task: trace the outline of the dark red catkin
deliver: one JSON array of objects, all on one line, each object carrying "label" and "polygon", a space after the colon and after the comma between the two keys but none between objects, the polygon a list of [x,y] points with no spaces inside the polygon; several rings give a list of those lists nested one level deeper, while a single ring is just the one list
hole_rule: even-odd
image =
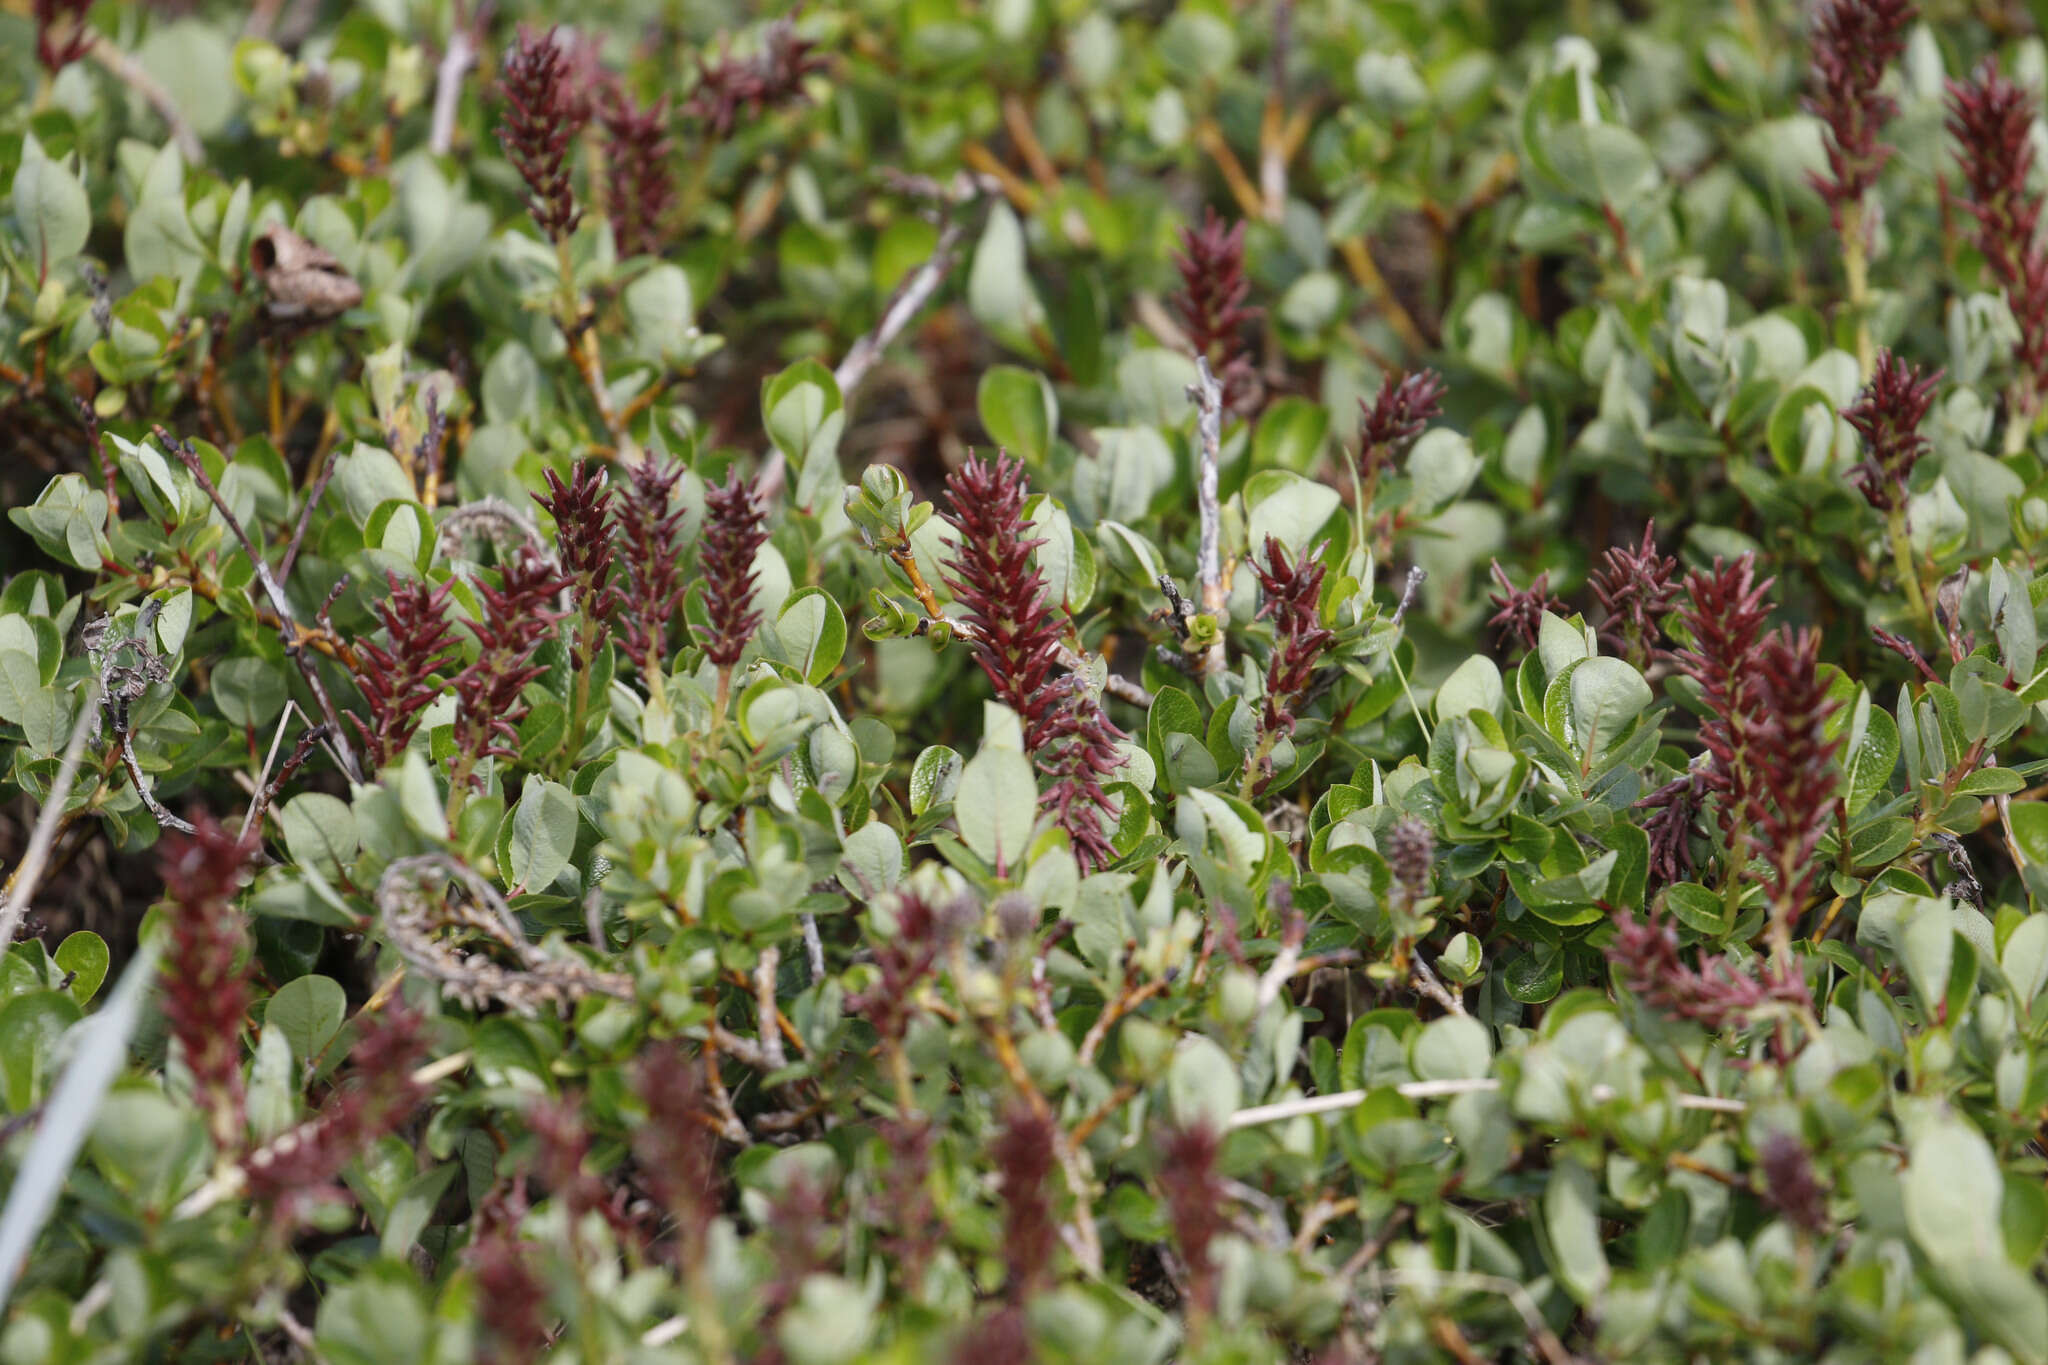
[{"label": "dark red catkin", "polygon": [[971,650],[1001,701],[1020,715],[1025,744],[1047,784],[1040,801],[1056,813],[1084,873],[1106,866],[1116,856],[1105,825],[1116,809],[1100,785],[1122,765],[1117,745],[1122,736],[1078,677],[1058,670],[1065,615],[1053,605],[1031,551],[1041,542],[1030,536],[1024,509],[1028,494],[1023,463],[1000,455],[993,461],[972,457],[946,479],[951,510],[943,514],[957,534],[946,581],[975,627]]}]

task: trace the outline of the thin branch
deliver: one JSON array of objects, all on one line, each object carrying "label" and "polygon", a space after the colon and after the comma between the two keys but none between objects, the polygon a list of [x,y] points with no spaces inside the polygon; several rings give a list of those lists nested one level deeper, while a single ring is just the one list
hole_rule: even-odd
[{"label": "thin branch", "polygon": [[82,755],[99,706],[99,685],[95,679],[87,683],[76,720],[60,760],[59,768],[37,818],[25,853],[6,883],[4,904],[0,904],[0,952],[13,942],[22,918],[46,868],[80,766]]},{"label": "thin branch", "polygon": [[451,28],[447,47],[437,67],[435,93],[429,139],[429,153],[436,156],[447,155],[451,150],[464,82],[477,57],[476,42],[459,7]]},{"label": "thin branch", "polygon": [[843,400],[848,400],[889,346],[929,302],[956,263],[957,248],[965,230],[959,222],[948,222],[941,230],[931,257],[904,277],[891,296],[874,330],[858,339],[833,372]]},{"label": "thin branch", "polygon": [[251,807],[250,816],[245,822],[242,836],[244,840],[253,840],[267,811],[274,805],[282,788],[307,762],[314,748],[326,738],[326,725],[320,724],[311,727],[301,734],[292,751],[275,775],[259,792]]},{"label": "thin branch", "polygon": [[197,833],[194,826],[169,812],[156,798],[141,769],[132,742],[132,734],[129,722],[129,705],[126,699],[119,699],[114,706],[114,724],[121,756],[132,785],[142,803],[161,827],[189,834]]},{"label": "thin branch", "polygon": [[139,94],[166,123],[172,138],[188,166],[197,166],[205,161],[202,141],[167,89],[135,59],[106,41],[96,41],[90,46],[89,57],[119,81]]},{"label": "thin branch", "polygon": [[[1228,1126],[1232,1130],[1302,1117],[1348,1110],[1363,1102],[1371,1091],[1358,1089],[1273,1103],[1239,1110],[1231,1117]],[[1494,1092],[1502,1087],[1499,1078],[1483,1077],[1476,1078],[1410,1082],[1393,1087],[1406,1099],[1444,1098],[1464,1094]],[[1681,1109],[1730,1114],[1746,1113],[1745,1102],[1716,1096],[1678,1094],[1673,1102]],[[1611,1087],[1596,1085],[1588,1092],[1588,1098],[1599,1104],[1615,1098]]]},{"label": "thin branch", "polygon": [[1203,610],[1215,618],[1218,637],[1205,653],[1203,667],[1204,676],[1217,677],[1227,665],[1223,637],[1225,595],[1220,562],[1220,509],[1218,488],[1222,411],[1222,388],[1204,356],[1196,356],[1198,381],[1186,390],[1196,406],[1200,464],[1198,484],[1200,531],[1198,558],[1199,593]]},{"label": "thin branch", "polygon": [[243,838],[247,840],[259,814],[259,806],[265,802],[265,792],[281,749],[286,731],[294,714],[304,715],[295,704],[288,698],[286,704],[281,710],[271,744],[266,754],[262,769],[250,785],[251,799],[241,826]]},{"label": "thin branch", "polygon": [[822,941],[815,914],[806,913],[801,918],[807,965],[809,969],[811,982],[815,984],[823,980],[826,973],[826,963]]},{"label": "thin branch", "polygon": [[315,509],[320,502],[338,464],[338,456],[333,447],[329,447],[318,473],[308,492],[301,514],[278,571],[278,578],[288,580],[300,550],[303,539]]},{"label": "thin branch", "polygon": [[177,456],[209,498],[252,562],[255,575],[280,623],[280,635],[286,653],[305,679],[318,704],[328,730],[328,740],[342,770],[351,781],[361,781],[362,773],[316,664],[306,656],[299,642],[302,632],[283,589],[260,550],[225,501],[189,442],[178,441],[159,425],[152,428],[158,441]]},{"label": "thin branch", "polygon": [[1295,974],[1301,958],[1302,937],[1297,933],[1290,933],[1284,938],[1280,949],[1259,981],[1256,998],[1256,1009],[1262,1010],[1274,1002]]},{"label": "thin branch", "polygon": [[1402,595],[1391,622],[1396,626],[1400,626],[1417,599],[1420,589],[1427,578],[1426,571],[1418,566],[1409,568]]},{"label": "thin branch", "polygon": [[1338,1279],[1348,1279],[1357,1274],[1377,1259],[1401,1227],[1405,1225],[1413,1212],[1412,1206],[1404,1204],[1398,1207],[1385,1221],[1378,1232],[1364,1243],[1343,1265],[1338,1272]]},{"label": "thin branch", "polygon": [[1418,950],[1412,961],[1414,983],[1420,992],[1434,1001],[1450,1014],[1463,1015],[1467,1013],[1460,998],[1446,988]]},{"label": "thin branch", "polygon": [[1205,115],[1196,123],[1194,139],[1198,147],[1213,160],[1243,215],[1254,220],[1264,219],[1264,207],[1260,194],[1251,181],[1215,119]]},{"label": "thin branch", "polygon": [[1264,220],[1277,225],[1283,221],[1288,185],[1287,165],[1290,153],[1286,135],[1286,67],[1292,36],[1293,0],[1280,0],[1273,13],[1268,95],[1262,115],[1260,134],[1260,188]]},{"label": "thin branch", "polygon": [[776,994],[776,977],[780,962],[780,950],[773,945],[761,950],[756,966],[754,981],[763,1059],[769,1070],[779,1070],[788,1064],[778,1025],[779,1013]]},{"label": "thin branch", "polygon": [[1364,238],[1354,237],[1339,243],[1339,251],[1354,277],[1403,344],[1412,354],[1421,355],[1431,349],[1416,321],[1392,290],[1379,269]]}]

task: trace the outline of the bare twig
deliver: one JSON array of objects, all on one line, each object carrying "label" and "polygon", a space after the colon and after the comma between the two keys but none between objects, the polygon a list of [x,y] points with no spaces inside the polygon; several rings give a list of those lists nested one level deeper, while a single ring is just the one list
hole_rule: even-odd
[{"label": "bare twig", "polygon": [[[398,859],[388,866],[376,890],[375,901],[387,934],[410,969],[437,983],[449,997],[475,1008],[494,1000],[519,1013],[534,1014],[543,1004],[563,1008],[586,995],[599,994],[630,1000],[635,992],[630,976],[599,971],[572,959],[550,957],[529,940],[499,893],[468,865],[449,855],[434,853]],[[477,932],[509,952],[518,965],[509,968],[478,954],[459,951],[439,936],[445,927]],[[459,887],[462,896],[452,902],[445,898],[450,882]]]},{"label": "bare twig", "polygon": [[1203,667],[1205,676],[1218,676],[1227,666],[1223,633],[1225,597],[1220,558],[1220,510],[1218,486],[1222,412],[1222,388],[1204,356],[1196,356],[1198,380],[1186,390],[1196,406],[1200,464],[1198,483],[1200,530],[1198,557],[1199,593],[1203,610],[1215,617],[1218,637],[1205,653]]},{"label": "bare twig", "polygon": [[327,741],[345,775],[352,781],[361,781],[362,773],[315,662],[307,656],[300,642],[302,633],[281,584],[262,553],[220,493],[189,442],[177,440],[161,425],[152,428],[159,443],[176,455],[211,501],[252,562],[255,575],[280,623],[280,636],[286,654],[300,671],[319,706],[327,728]]},{"label": "bare twig", "polygon": [[1377,1233],[1363,1244],[1344,1264],[1338,1272],[1338,1279],[1349,1279],[1373,1263],[1384,1250],[1398,1230],[1407,1223],[1413,1212],[1412,1207],[1404,1204],[1397,1208],[1385,1221]]},{"label": "bare twig", "polygon": [[298,1349],[303,1352],[311,1361],[324,1365],[325,1357],[319,1350],[313,1333],[292,1314],[287,1308],[279,1312],[279,1326]]},{"label": "bare twig", "polygon": [[260,789],[250,809],[250,814],[244,825],[242,838],[247,842],[257,838],[264,815],[274,804],[283,787],[309,759],[314,748],[326,738],[326,726],[321,724],[312,726],[300,735],[293,750],[269,782]]},{"label": "bare twig", "polygon": [[1465,1015],[1466,1010],[1458,996],[1447,989],[1418,950],[1412,960],[1414,983],[1420,992],[1434,1001],[1452,1015]]},{"label": "bare twig", "polygon": [[251,789],[251,799],[241,826],[244,840],[248,840],[259,814],[259,807],[266,803],[266,790],[292,717],[296,714],[302,715],[295,703],[287,699],[285,707],[281,710],[270,747],[267,751],[262,768],[257,777],[248,783]]},{"label": "bare twig", "polygon": [[1287,168],[1289,149],[1286,133],[1286,68],[1292,34],[1293,0],[1280,0],[1273,12],[1269,84],[1260,130],[1260,188],[1264,220],[1277,225],[1283,221],[1288,185]]},{"label": "bare twig", "polygon": [[1252,183],[1216,120],[1208,115],[1197,121],[1194,131],[1194,139],[1198,147],[1213,160],[1243,215],[1254,220],[1262,219],[1264,207],[1258,190]]},{"label": "bare twig", "polygon": [[122,760],[138,798],[161,827],[189,834],[196,833],[195,827],[167,810],[155,796],[140,767],[133,745],[129,717],[129,702],[124,698],[113,703],[114,726]]},{"label": "bare twig", "polygon": [[1401,625],[1416,600],[1420,590],[1427,577],[1426,571],[1418,566],[1411,567],[1407,575],[1402,594],[1391,622],[1397,626]]},{"label": "bare twig", "polygon": [[436,85],[429,139],[429,154],[440,156],[450,153],[465,78],[477,59],[476,43],[462,6],[457,6],[447,45],[436,70]]},{"label": "bare twig", "polygon": [[99,707],[99,685],[95,679],[87,683],[71,733],[61,757],[58,770],[39,813],[26,850],[6,884],[4,904],[0,904],[0,952],[13,942],[19,924],[44,872],[77,775],[85,745]]},{"label": "bare twig", "polygon": [[826,971],[824,950],[815,915],[806,913],[801,918],[807,965],[809,969],[811,981],[815,984],[824,978]]},{"label": "bare twig", "polygon": [[325,491],[338,463],[338,458],[334,450],[330,447],[308,492],[304,506],[278,570],[278,577],[285,580],[289,578],[311,518]]},{"label": "bare twig", "polygon": [[1290,933],[1284,938],[1280,949],[1259,982],[1256,998],[1257,1008],[1262,1010],[1276,1000],[1284,987],[1293,978],[1301,957],[1302,938],[1298,933]]},{"label": "bare twig", "polygon": [[965,230],[959,222],[948,222],[942,227],[931,257],[904,277],[890,297],[874,330],[858,339],[835,369],[834,376],[844,401],[850,398],[888,347],[929,302],[956,263],[957,248]]},{"label": "bare twig", "polygon": [[652,1348],[664,1346],[680,1338],[688,1330],[689,1318],[685,1315],[678,1315],[665,1320],[643,1333],[640,1344]]},{"label": "bare twig", "polygon": [[781,961],[778,947],[769,946],[761,950],[755,969],[754,985],[759,1019],[763,1058],[769,1070],[779,1070],[788,1064],[777,1022],[779,1015],[776,993],[776,976]]},{"label": "bare twig", "polygon": [[[1351,1109],[1362,1103],[1370,1092],[1362,1089],[1311,1096],[1243,1109],[1232,1115],[1227,1127],[1236,1129]],[[1463,1094],[1494,1092],[1502,1087],[1498,1077],[1473,1078],[1410,1082],[1393,1087],[1406,1099],[1444,1098]],[[1730,1114],[1746,1113],[1745,1102],[1716,1096],[1678,1094],[1673,1101],[1681,1109]],[[1610,1087],[1595,1085],[1587,1097],[1599,1104],[1615,1097]]]},{"label": "bare twig", "polygon": [[1366,292],[1390,327],[1410,352],[1419,355],[1427,353],[1430,347],[1415,319],[1391,289],[1378,267],[1364,238],[1354,237],[1339,243],[1339,251],[1357,282]]},{"label": "bare twig", "polygon": [[195,166],[204,162],[205,155],[202,141],[167,89],[134,58],[106,41],[94,41],[89,51],[90,58],[118,80],[138,93],[166,123],[173,141],[187,164]]}]

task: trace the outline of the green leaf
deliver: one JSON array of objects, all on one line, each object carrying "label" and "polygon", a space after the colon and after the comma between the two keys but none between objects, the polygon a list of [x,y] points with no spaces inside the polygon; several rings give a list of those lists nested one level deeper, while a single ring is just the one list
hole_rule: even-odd
[{"label": "green leaf", "polygon": [[579,817],[576,799],[566,786],[535,776],[528,777],[519,802],[510,815],[510,860],[505,872],[512,892],[545,890],[568,865],[574,850]]},{"label": "green leaf", "polygon": [[985,746],[963,770],[954,803],[955,818],[968,848],[1003,873],[1016,871],[1035,824],[1038,792],[1030,759],[1015,749]]},{"label": "green leaf", "polygon": [[334,1365],[386,1365],[394,1361],[424,1361],[433,1358],[429,1346],[434,1328],[409,1271],[387,1262],[384,1267],[374,1267],[334,1287],[319,1304],[316,1339],[320,1353]]},{"label": "green leaf", "polygon": [[110,968],[110,954],[107,944],[97,933],[89,930],[78,930],[66,936],[51,958],[57,968],[72,978],[65,988],[75,1002],[82,1006],[91,1000],[104,982]]},{"label": "green leaf", "polygon": [[831,675],[843,656],[847,638],[847,627],[844,615],[835,598],[820,588],[806,586],[789,595],[777,617],[776,633],[788,662],[798,668],[805,680],[814,686],[822,685]]},{"label": "green leaf", "polygon": [[1986,572],[1987,606],[2008,677],[2024,683],[2032,677],[2039,648],[2034,612],[2026,583],[2018,581],[1999,561],[1993,561]]},{"label": "green leaf", "polygon": [[1411,1045],[1411,1064],[1419,1080],[1475,1079],[1486,1075],[1491,1067],[1492,1047],[1489,1029],[1478,1020],[1468,1015],[1450,1015],[1433,1021],[1416,1035]]},{"label": "green leaf", "polygon": [[183,160],[175,144],[168,144],[157,153],[145,174],[138,204],[132,209],[124,228],[124,248],[128,267],[139,282],[160,276],[177,281],[181,295],[206,263],[207,252],[191,226],[185,202]]},{"label": "green leaf", "polygon": [[1254,470],[1279,468],[1304,474],[1312,467],[1326,440],[1330,423],[1328,410],[1320,404],[1294,394],[1273,401],[1261,416],[1253,439],[1252,464]]},{"label": "green leaf", "polygon": [[1954,953],[1954,924],[1945,902],[1923,900],[1905,922],[1896,948],[1910,982],[1925,1008],[1931,1010],[1946,997]]},{"label": "green leaf", "polygon": [[1479,472],[1481,463],[1467,437],[1447,427],[1436,427],[1427,431],[1417,440],[1408,457],[1407,468],[1413,490],[1416,515],[1426,518],[1437,515],[1463,495]]},{"label": "green leaf", "polygon": [[77,1001],[68,993],[39,989],[16,995],[0,1007],[0,1087],[9,1113],[22,1114],[38,1101],[48,1087],[58,1041],[82,1015]]},{"label": "green leaf", "polygon": [[1564,188],[1591,206],[1610,205],[1620,211],[1654,188],[1660,180],[1655,157],[1648,145],[1635,132],[1611,123],[1574,122],[1554,128],[1544,146],[1552,167]]},{"label": "green leaf", "polygon": [[66,165],[49,158],[32,132],[23,138],[21,158],[14,177],[11,194],[13,216],[22,233],[27,257],[40,279],[47,277],[49,270],[77,254],[87,242],[91,224],[89,197],[77,175]]},{"label": "green leaf", "polygon": [[1878,794],[1888,789],[1900,755],[1900,738],[1898,728],[1889,713],[1873,705],[1867,690],[1859,690],[1857,700],[1850,714],[1849,741],[1842,755],[1845,777],[1845,800],[1847,811],[1852,817],[1861,813]]},{"label": "green leaf", "polygon": [[1433,704],[1435,716],[1440,722],[1451,717],[1463,717],[1475,709],[1497,717],[1505,712],[1506,694],[1499,667],[1485,655],[1474,655],[1461,664],[1439,687]]},{"label": "green leaf", "polygon": [[1033,332],[1044,327],[1046,312],[1032,286],[1021,223],[1007,203],[998,201],[990,212],[975,251],[967,282],[968,307],[972,316],[1004,344],[1014,350],[1028,353],[1034,351]]},{"label": "green leaf", "polygon": [[269,725],[282,709],[286,694],[285,678],[281,670],[264,658],[253,655],[238,655],[222,662],[211,674],[210,684],[211,694],[224,719],[234,726],[261,729]]},{"label": "green leaf", "polygon": [[56,753],[66,738],[67,703],[64,695],[44,682],[36,657],[17,649],[0,650],[0,721],[20,726],[31,752],[42,757]]},{"label": "green leaf", "polygon": [[1001,364],[985,371],[979,384],[977,404],[982,423],[998,446],[1034,465],[1042,465],[1049,454],[1058,423],[1058,403],[1050,384],[1039,372]]},{"label": "green leaf", "polygon": [[880,820],[874,820],[847,835],[836,876],[848,894],[869,901],[894,887],[903,875],[905,855],[902,841],[894,829]]},{"label": "green leaf", "polygon": [[2000,1219],[2004,1181],[1991,1145],[1964,1119],[1952,1113],[1930,1117],[1910,1145],[1908,1167],[1902,1179],[1903,1208],[1908,1228],[1922,1251],[1937,1264],[1954,1265],[1967,1263],[1977,1251],[2002,1246]]},{"label": "green leaf", "polygon": [[1291,560],[1300,558],[1310,547],[1311,540],[1343,502],[1337,490],[1284,470],[1267,470],[1254,475],[1247,483],[1243,497],[1249,510],[1248,543],[1262,560],[1267,537],[1276,538],[1285,548]]},{"label": "green leaf", "polygon": [[[2048,983],[2048,914],[2035,913],[2022,920],[2006,938],[1999,960],[2001,972],[2012,989],[2017,1004],[2025,1009]],[[2013,807],[2016,816],[2020,808]]]},{"label": "green leaf", "polygon": [[1226,1053],[1213,1041],[1196,1033],[1183,1038],[1173,1057],[1167,1076],[1167,1099],[1176,1122],[1183,1125],[1206,1121],[1215,1131],[1223,1131],[1240,1104],[1242,1090],[1237,1068]]},{"label": "green leaf", "polygon": [[32,506],[11,508],[9,519],[29,533],[47,554],[73,567],[97,572],[109,550],[103,533],[109,506],[105,492],[89,487],[81,474],[61,474],[49,483]]},{"label": "green leaf", "polygon": [[799,472],[795,487],[798,506],[815,507],[829,486],[839,483],[838,446],[846,416],[834,374],[815,360],[805,359],[794,364],[764,383],[762,408],[764,424],[772,441]]},{"label": "green leaf", "polygon": [[353,809],[339,798],[320,792],[306,792],[294,797],[279,809],[278,814],[288,852],[295,863],[316,868],[331,879],[352,864],[359,846]]},{"label": "green leaf", "polygon": [[153,27],[135,55],[135,61],[161,85],[194,133],[210,138],[225,129],[240,102],[229,37],[218,27],[195,17]]},{"label": "green leaf", "polygon": [[2021,851],[2030,863],[2048,865],[2048,803],[2034,802],[2013,803],[2010,807],[2010,818],[2013,826],[2015,839]]},{"label": "green leaf", "polygon": [[634,342],[641,357],[652,362],[668,362],[689,354],[695,329],[693,296],[688,275],[674,264],[660,264],[644,272],[623,291],[622,300]]},{"label": "green leaf", "polygon": [[964,765],[962,758],[955,750],[943,745],[934,745],[923,750],[913,766],[909,789],[910,803],[913,814],[922,816],[935,807],[952,801],[957,790]]},{"label": "green leaf", "polygon": [[1605,1239],[1600,1229],[1598,1182],[1593,1172],[1574,1161],[1562,1160],[1553,1166],[1543,1201],[1543,1228],[1549,1261],[1563,1287],[1581,1304],[1589,1304],[1600,1298],[1612,1274],[1605,1252]]},{"label": "green leaf", "polygon": [[310,1068],[340,1029],[346,1014],[346,997],[343,988],[331,978],[308,974],[289,981],[271,997],[264,1014],[264,1029],[276,1028],[291,1045],[294,1055],[304,1067]]},{"label": "green leaf", "polygon": [[1651,690],[1639,671],[1624,660],[1607,656],[1584,660],[1570,674],[1570,712],[1574,742],[1581,751],[1597,751],[1609,747],[1654,699]]}]

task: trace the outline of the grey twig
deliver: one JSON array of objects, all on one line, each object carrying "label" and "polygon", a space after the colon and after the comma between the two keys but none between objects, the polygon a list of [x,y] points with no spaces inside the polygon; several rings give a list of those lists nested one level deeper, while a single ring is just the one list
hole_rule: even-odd
[{"label": "grey twig", "polygon": [[[635,995],[631,977],[599,971],[572,959],[551,957],[530,941],[498,891],[464,862],[445,854],[434,853],[397,859],[385,870],[373,897],[387,934],[411,970],[436,983],[452,999],[475,1008],[495,1000],[518,1013],[533,1015],[545,1004],[561,1009],[588,994],[601,994],[630,1001]],[[518,966],[509,968],[483,955],[458,950],[441,937],[442,930],[451,928],[478,933],[510,954]],[[459,890],[456,899],[446,897],[451,883]]]},{"label": "grey twig", "polygon": [[858,339],[835,369],[834,375],[843,399],[849,398],[890,345],[927,304],[955,265],[958,245],[965,231],[958,222],[947,222],[941,231],[931,257],[903,278],[891,296],[874,330]]},{"label": "grey twig", "polygon": [[300,671],[322,712],[332,750],[345,775],[352,781],[361,781],[362,773],[316,664],[306,656],[300,637],[301,629],[284,591],[265,558],[211,480],[190,443],[176,439],[160,425],[153,428],[158,441],[177,456],[211,500],[227,526],[252,561],[255,576],[279,621],[280,634],[286,655]]},{"label": "grey twig", "polygon": [[205,157],[202,141],[167,89],[134,58],[108,42],[100,40],[92,42],[89,52],[90,57],[116,79],[139,94],[166,123],[173,141],[188,165],[194,166],[204,163]]},{"label": "grey twig", "polygon": [[1204,356],[1196,357],[1198,380],[1186,390],[1196,407],[1200,465],[1197,485],[1200,523],[1198,558],[1198,584],[1202,609],[1216,618],[1219,636],[1204,654],[1203,669],[1205,676],[1218,676],[1226,666],[1226,648],[1222,635],[1225,601],[1220,554],[1220,509],[1218,485],[1222,411],[1222,388]]},{"label": "grey twig", "polygon": [[780,1016],[776,993],[776,977],[780,962],[780,950],[773,945],[761,950],[756,966],[754,981],[763,1057],[770,1070],[780,1069],[788,1063],[779,1027]]},{"label": "grey twig", "polygon": [[278,571],[279,579],[289,579],[312,515],[321,500],[338,464],[338,455],[331,447],[325,460],[308,493],[306,501]]},{"label": "grey twig", "polygon": [[4,903],[0,903],[0,952],[11,944],[47,865],[80,764],[87,740],[99,709],[99,684],[89,680],[55,777],[39,813],[24,855],[6,883]]},{"label": "grey twig", "polygon": [[823,945],[815,914],[806,913],[801,918],[803,935],[811,982],[815,984],[823,979],[826,973],[826,964]]},{"label": "grey twig", "polygon": [[291,753],[268,783],[261,787],[251,807],[249,818],[245,821],[242,838],[247,842],[256,841],[264,815],[274,805],[283,787],[307,762],[314,748],[326,738],[326,725],[320,724],[310,727],[300,735]]},{"label": "grey twig", "polygon": [[1417,598],[1420,589],[1427,577],[1426,572],[1418,566],[1409,569],[1403,592],[1392,620],[1397,627],[1401,624]]},{"label": "grey twig", "polygon": [[1413,959],[1414,981],[1417,989],[1451,1014],[1464,1015],[1467,1011],[1458,996],[1447,989],[1418,950]]},{"label": "grey twig", "polygon": [[142,803],[161,827],[189,834],[196,833],[195,827],[167,810],[155,796],[140,767],[133,745],[129,717],[129,702],[123,697],[113,702],[114,726],[122,759],[132,785]]},{"label": "grey twig", "polygon": [[458,6],[452,22],[447,46],[437,67],[435,93],[429,139],[429,152],[440,157],[450,152],[464,82],[468,72],[476,63],[477,47],[462,7]]}]

